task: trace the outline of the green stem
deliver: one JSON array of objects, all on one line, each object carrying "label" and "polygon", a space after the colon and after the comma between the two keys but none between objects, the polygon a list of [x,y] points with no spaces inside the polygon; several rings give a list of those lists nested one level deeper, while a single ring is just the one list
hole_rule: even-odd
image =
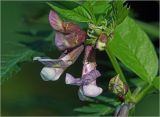
[{"label": "green stem", "polygon": [[[107,48],[105,49],[108,55],[115,70],[120,76],[120,78],[123,82],[127,84],[126,78],[125,77],[119,65],[117,60],[110,50],[108,49],[110,48]],[[129,88],[128,89],[128,93],[127,93],[129,97],[131,96],[131,92]]]},{"label": "green stem", "polygon": [[106,51],[108,55],[115,70],[120,76],[120,79],[124,82],[126,83],[126,80],[120,67],[116,59],[112,54],[109,49],[108,47],[106,50]]},{"label": "green stem", "polygon": [[134,100],[135,98],[134,102],[137,103],[150,91],[153,87],[152,85],[149,85],[145,87],[139,94],[134,96]]}]

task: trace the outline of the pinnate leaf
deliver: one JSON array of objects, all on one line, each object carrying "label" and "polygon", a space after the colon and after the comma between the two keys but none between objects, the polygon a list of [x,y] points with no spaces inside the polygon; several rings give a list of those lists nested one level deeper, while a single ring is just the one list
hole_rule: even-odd
[{"label": "pinnate leaf", "polygon": [[54,10],[60,14],[62,14],[60,15],[68,19],[78,22],[87,22],[91,21],[91,17],[87,11],[81,6],[79,6],[71,10],[65,9],[60,8],[50,3],[47,4]]},{"label": "pinnate leaf", "polygon": [[128,14],[128,10],[127,6],[124,5],[124,1],[113,1],[112,3],[113,11],[112,9],[113,13],[113,17],[117,25],[118,25],[126,18]]},{"label": "pinnate leaf", "polygon": [[78,108],[77,108],[73,110],[79,112],[84,113],[95,114],[99,115],[103,115],[113,112],[114,109],[106,105],[102,104],[90,104],[89,106],[85,106]]}]

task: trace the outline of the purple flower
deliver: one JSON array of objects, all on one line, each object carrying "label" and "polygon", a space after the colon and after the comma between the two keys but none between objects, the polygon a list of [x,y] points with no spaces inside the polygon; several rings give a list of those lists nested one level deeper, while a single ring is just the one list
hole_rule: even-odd
[{"label": "purple flower", "polygon": [[86,36],[86,32],[82,31],[79,26],[73,23],[69,22],[63,22],[56,13],[57,12],[51,11],[50,10],[49,16],[49,20],[50,24],[52,27],[52,28],[56,30],[55,39],[55,44],[58,48],[58,49],[62,51],[69,48],[73,48],[80,45],[81,44],[85,41]]},{"label": "purple flower", "polygon": [[61,55],[59,59],[52,59],[44,57],[34,57],[33,60],[37,60],[45,65],[45,66],[42,70],[40,74],[43,80],[47,81],[51,80],[54,81],[59,79],[59,78],[65,70],[68,67],[74,63],[77,59],[83,50],[84,48],[84,46],[82,45],[74,49],[70,52],[65,52]]},{"label": "purple flower", "polygon": [[[43,80],[47,81],[51,80],[52,81],[58,80],[65,70],[76,61],[79,56],[83,50],[84,49],[84,45],[83,44],[86,38],[86,32],[82,31],[79,26],[73,23],[69,22],[65,22],[60,19],[56,12],[52,11],[50,11],[49,16],[49,20],[50,24],[55,31],[55,44],[59,50],[64,51],[61,56],[57,59],[52,59],[45,57],[34,57],[33,60],[37,60],[43,64],[44,64],[44,66],[40,74]],[[69,84],[76,85],[80,86],[78,93],[80,100],[86,100],[88,96],[89,97],[95,97],[101,94],[102,92],[102,88],[98,87],[96,84],[96,79],[101,76],[100,72],[96,69],[96,64],[94,52],[94,48],[91,46],[86,46],[85,50],[85,54],[83,63],[83,67],[82,74],[81,78],[75,78],[71,75],[67,73],[66,76],[66,80],[65,78],[66,84]],[[105,40],[105,35],[101,35],[101,41]]]},{"label": "purple flower", "polygon": [[84,61],[83,65],[84,64],[82,72],[82,74],[81,78],[75,78],[71,75],[67,73],[66,76],[66,84],[69,84],[76,85],[80,86],[80,88],[78,92],[78,93],[80,100],[85,100],[87,95],[87,97],[95,97],[101,94],[102,92],[102,88],[98,87],[96,84],[96,79],[101,76],[100,72],[97,70],[96,69],[96,65],[94,51],[92,46],[87,46],[85,49],[85,54]]}]

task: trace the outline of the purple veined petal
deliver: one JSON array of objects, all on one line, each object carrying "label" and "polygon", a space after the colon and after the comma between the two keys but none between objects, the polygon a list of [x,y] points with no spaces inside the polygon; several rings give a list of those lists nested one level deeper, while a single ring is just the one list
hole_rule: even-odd
[{"label": "purple veined petal", "polygon": [[72,65],[77,59],[83,50],[84,48],[84,46],[82,45],[74,49],[63,57],[60,59],[64,61],[69,65]]},{"label": "purple veined petal", "polygon": [[43,64],[47,67],[61,68],[65,68],[68,67],[68,64],[63,61],[64,60],[58,59],[52,59],[45,57],[34,57],[33,60],[37,60]]},{"label": "purple veined petal", "polygon": [[59,50],[63,51],[64,50],[68,48],[69,48],[70,45],[66,39],[65,35],[63,33],[57,32],[55,34],[55,44]]},{"label": "purple veined petal", "polygon": [[66,50],[60,55],[59,59],[63,58],[65,55],[66,57],[66,55],[68,52],[68,50]]},{"label": "purple veined petal", "polygon": [[50,11],[49,16],[49,20],[50,24],[52,27],[54,29],[58,31],[63,32],[64,31],[63,26],[63,24],[61,23],[63,23],[61,19],[59,17],[56,12],[52,11]]},{"label": "purple veined petal", "polygon": [[86,46],[85,49],[85,54],[83,63],[84,65],[83,64],[82,76],[87,74],[93,70],[95,70],[97,65],[96,64],[94,51],[92,46]]},{"label": "purple veined petal", "polygon": [[97,86],[92,84],[87,84],[89,85],[84,85],[83,88],[83,92],[85,96],[91,97],[95,97],[101,94],[103,90],[101,90],[103,89]]},{"label": "purple veined petal", "polygon": [[101,76],[100,72],[97,70],[93,70],[89,72],[89,73],[82,76],[82,83],[83,85],[87,85],[94,81],[99,77]]},{"label": "purple veined petal", "polygon": [[96,62],[95,57],[95,52],[93,47],[91,46],[87,46],[85,47],[85,51],[84,62],[82,63],[95,62]]},{"label": "purple veined petal", "polygon": [[66,84],[76,85],[80,86],[82,83],[81,79],[79,78],[75,78],[71,75],[67,73],[66,72],[66,76],[65,80]]},{"label": "purple veined petal", "polygon": [[83,66],[82,75],[83,76],[87,74],[93,70],[95,70],[97,65],[96,64],[95,62],[85,62]]},{"label": "purple veined petal", "polygon": [[77,32],[81,31],[80,26],[71,22],[63,22],[63,26],[65,31],[64,32],[66,33]]},{"label": "purple veined petal", "polygon": [[88,100],[88,97],[84,95],[83,90],[82,92],[82,87],[80,87],[78,91],[78,96],[81,101],[85,101]]},{"label": "purple veined petal", "polygon": [[67,40],[70,45],[69,44],[69,48],[73,48],[80,45],[81,44],[85,41],[86,37],[85,33],[86,34],[84,31],[80,31],[78,32],[73,32],[69,34],[65,35],[66,40]]},{"label": "purple veined petal", "polygon": [[53,81],[58,80],[60,76],[61,76],[65,69],[61,68],[56,68],[44,67],[41,71],[40,76],[41,74],[41,76],[44,81],[49,81],[49,80]]},{"label": "purple veined petal", "polygon": [[84,42],[85,38],[85,36],[83,36],[84,34],[82,36],[81,32],[79,35],[79,33],[75,33],[73,32],[69,34],[65,34],[60,32],[56,32],[55,37],[55,44],[58,48],[59,50],[63,51],[64,50],[73,48],[78,46]]}]

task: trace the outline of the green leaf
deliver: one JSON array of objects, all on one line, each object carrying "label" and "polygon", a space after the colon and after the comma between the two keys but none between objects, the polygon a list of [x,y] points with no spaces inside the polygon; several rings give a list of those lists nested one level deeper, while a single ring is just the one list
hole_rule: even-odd
[{"label": "green leaf", "polygon": [[113,10],[112,8],[113,13],[113,17],[117,25],[119,25],[128,15],[128,10],[127,6],[125,6],[123,5],[124,1],[114,1],[112,2],[112,6]]},{"label": "green leaf", "polygon": [[103,96],[98,96],[94,98],[94,101],[97,103],[88,104],[90,105],[80,107],[73,110],[81,113],[85,113],[83,114],[79,114],[82,115],[87,115],[85,116],[89,115],[87,116],[91,115],[89,116],[94,115],[107,115],[113,112],[115,107],[116,107],[121,103],[118,99],[117,101],[117,97],[111,93],[108,93]]},{"label": "green leaf", "polygon": [[[33,29],[44,30],[48,30],[49,25],[47,28],[46,25],[37,24],[39,25],[34,28],[35,27],[28,27],[25,23],[23,18],[24,13],[26,13],[26,11],[31,13],[33,7],[30,6],[30,10],[26,9],[22,10],[22,6],[25,4],[21,3],[17,4],[17,2],[11,4],[7,2],[2,2],[2,28],[1,53],[1,81],[3,81],[9,78],[14,74],[21,70],[21,63],[25,61],[32,61],[32,58],[34,54],[41,54],[45,51],[42,51],[42,45],[45,45],[47,41],[42,39],[46,38],[44,36],[42,37],[38,36],[36,33],[38,32]],[[11,8],[13,10],[12,13],[13,17],[11,17],[11,11],[7,8]],[[34,5],[33,5],[35,10],[36,6]],[[42,36],[43,32],[41,32],[41,36]],[[11,18],[12,20],[9,19]]]},{"label": "green leaf", "polygon": [[98,24],[97,20],[96,22],[96,15],[100,15],[101,18],[103,14],[103,17],[105,13],[106,15],[106,13],[109,9],[110,7],[111,9],[111,4],[110,6],[109,1],[85,1],[84,4],[81,5],[84,6],[84,7],[88,12],[92,18],[92,19],[93,22],[91,23]]},{"label": "green leaf", "polygon": [[50,3],[47,4],[54,10],[60,14],[64,17],[71,20],[78,22],[90,22],[91,21],[91,17],[87,11],[81,6],[79,6],[71,10],[65,9],[60,8]]},{"label": "green leaf", "polygon": [[92,13],[96,15],[99,14],[105,14],[107,9],[111,6],[110,5],[109,2],[111,1],[87,1],[83,4],[88,10],[89,8],[91,12],[94,12]]},{"label": "green leaf", "polygon": [[96,98],[96,99],[104,102],[107,103],[115,101],[115,98],[111,97],[102,96],[98,96],[94,98]]},{"label": "green leaf", "polygon": [[160,89],[160,75],[159,77],[155,77],[152,83],[154,87],[158,89],[159,91]]},{"label": "green leaf", "polygon": [[112,104],[110,105],[116,106],[120,104],[119,100],[117,100],[117,97],[113,97],[112,95],[112,97],[102,96],[98,96],[94,99],[98,99],[96,100],[101,101],[107,104]]},{"label": "green leaf", "polygon": [[93,13],[96,14],[105,14],[107,10],[110,6],[109,2],[111,1],[95,1],[93,5]]},{"label": "green leaf", "polygon": [[128,17],[123,21],[123,23],[119,25],[116,29],[114,33],[114,37],[108,44],[109,49],[110,49],[115,56],[125,65],[135,73],[141,78],[146,81],[150,82],[156,76],[158,69],[158,61],[156,53],[152,44],[145,32],[134,22],[135,21]]},{"label": "green leaf", "polygon": [[83,113],[87,113],[99,115],[103,115],[108,114],[112,112],[113,112],[114,109],[106,105],[102,104],[90,104],[89,106],[85,106],[78,108],[77,108],[73,110],[79,112]]}]

